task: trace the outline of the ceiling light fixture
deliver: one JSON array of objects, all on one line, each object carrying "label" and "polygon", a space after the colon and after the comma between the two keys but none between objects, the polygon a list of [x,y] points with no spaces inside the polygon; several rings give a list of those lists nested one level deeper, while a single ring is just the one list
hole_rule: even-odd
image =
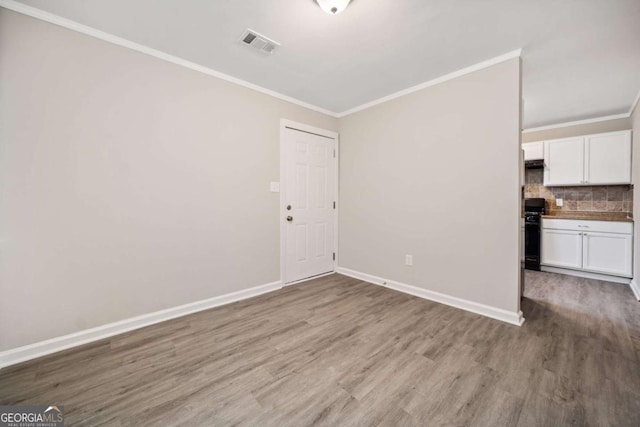
[{"label": "ceiling light fixture", "polygon": [[343,11],[347,7],[351,0],[316,0],[321,9],[327,13],[333,15],[335,15]]}]

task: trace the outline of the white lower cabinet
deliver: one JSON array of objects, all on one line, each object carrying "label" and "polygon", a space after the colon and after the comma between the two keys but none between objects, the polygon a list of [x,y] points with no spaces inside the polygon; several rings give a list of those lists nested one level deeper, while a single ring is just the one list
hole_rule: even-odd
[{"label": "white lower cabinet", "polygon": [[554,219],[542,219],[541,264],[553,267],[567,268],[603,274],[627,277],[632,277],[633,223],[626,222],[589,221]]},{"label": "white lower cabinet", "polygon": [[584,232],[582,238],[583,243],[582,266],[584,270],[606,274],[620,275],[632,277],[632,250],[633,244],[631,235],[591,232]]},{"label": "white lower cabinet", "polygon": [[582,237],[580,232],[568,230],[542,229],[542,242],[541,246],[542,250],[541,259],[542,264],[560,267],[571,268],[582,268]]}]

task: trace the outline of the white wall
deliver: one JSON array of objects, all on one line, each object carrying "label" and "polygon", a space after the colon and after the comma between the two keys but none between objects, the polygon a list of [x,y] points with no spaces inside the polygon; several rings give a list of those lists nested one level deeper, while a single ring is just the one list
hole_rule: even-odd
[{"label": "white wall", "polygon": [[0,351],[135,316],[279,280],[279,194],[269,193],[269,181],[279,180],[279,118],[286,118],[329,130],[337,130],[337,120],[236,85],[0,8]]},{"label": "white wall", "polygon": [[[513,312],[519,311],[519,248],[520,188],[519,184],[520,98],[520,60],[514,59],[496,65],[385,103],[340,119],[340,227],[339,264],[343,267]],[[404,266],[404,254],[413,254],[414,267]]]}]

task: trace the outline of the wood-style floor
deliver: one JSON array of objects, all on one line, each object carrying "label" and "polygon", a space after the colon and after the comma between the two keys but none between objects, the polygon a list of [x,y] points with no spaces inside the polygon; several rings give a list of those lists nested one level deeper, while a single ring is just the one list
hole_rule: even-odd
[{"label": "wood-style floor", "polygon": [[62,404],[65,408],[67,425],[243,425],[247,426],[364,425],[439,425],[514,426],[589,425],[638,426],[640,422],[640,305],[624,285],[543,273],[526,272],[525,325],[517,327],[336,274],[259,297],[177,319],[5,369],[0,372],[0,404]]}]

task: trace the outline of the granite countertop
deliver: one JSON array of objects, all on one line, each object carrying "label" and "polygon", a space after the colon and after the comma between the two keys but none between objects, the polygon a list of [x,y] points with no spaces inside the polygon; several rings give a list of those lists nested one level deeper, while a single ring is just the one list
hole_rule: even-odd
[{"label": "granite countertop", "polygon": [[542,218],[549,219],[561,219],[584,220],[607,221],[633,222],[633,218],[630,218],[626,212],[600,212],[578,211],[568,211],[564,212],[556,211],[552,211],[546,215],[542,215]]}]

